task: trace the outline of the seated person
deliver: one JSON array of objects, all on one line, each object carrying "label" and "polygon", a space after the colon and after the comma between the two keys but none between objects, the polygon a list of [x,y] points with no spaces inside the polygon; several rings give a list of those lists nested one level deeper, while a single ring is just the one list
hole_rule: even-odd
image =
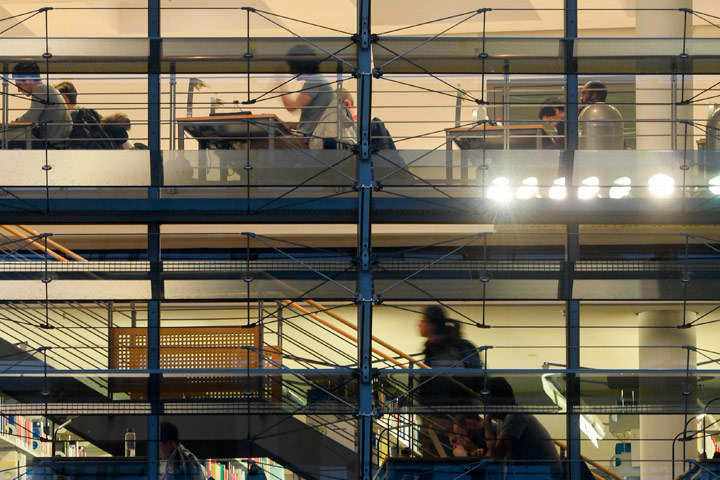
[{"label": "seated person", "polygon": [[608,92],[607,87],[602,82],[596,81],[588,81],[583,87],[581,92],[580,103],[583,105],[588,105],[598,103],[603,103],[606,101]]},{"label": "seated person", "polygon": [[453,456],[459,457],[472,456],[485,456],[487,452],[487,447],[484,436],[484,426],[482,418],[476,414],[460,414],[453,418],[453,432],[450,436],[450,441],[453,448]]},{"label": "seated person", "polygon": [[42,83],[38,64],[34,62],[20,62],[14,66],[12,77],[19,92],[31,98],[31,104],[28,110],[21,116],[17,118],[14,122],[27,122],[32,124],[31,134],[33,139],[32,148],[37,149],[63,149],[67,148],[67,143],[72,127],[72,120],[66,103],[59,91],[52,86]]},{"label": "seated person", "polygon": [[549,123],[555,131],[555,135],[553,138],[553,148],[560,149],[564,149],[565,123],[565,106],[563,101],[555,97],[550,97],[543,100],[543,105],[538,114],[539,119]]},{"label": "seated person", "polygon": [[63,81],[55,86],[65,100],[73,122],[73,126],[69,137],[68,148],[73,149],[112,149],[116,148],[115,142],[111,140],[101,125],[101,116],[95,109],[79,107],[77,103],[77,97],[78,93],[76,87],[70,81]]},{"label": "seated person", "polygon": [[102,118],[101,124],[106,133],[112,140],[116,148],[121,149],[130,149],[134,147],[129,141],[128,131],[131,129],[131,123],[128,116],[123,113],[116,113]]},{"label": "seated person", "polygon": [[[562,473],[562,468],[559,455],[552,438],[546,428],[531,414],[517,413],[500,409],[499,412],[488,414],[484,420],[485,436],[488,448],[488,455],[495,458],[509,460],[520,469],[529,468],[528,462],[532,462],[550,473],[546,476],[540,476],[532,478],[542,478],[559,479]],[[509,383],[502,377],[489,378],[486,386],[489,391],[487,402],[488,406],[497,407],[516,405],[513,389]],[[492,422],[498,422],[499,426],[497,432],[493,429]]]}]

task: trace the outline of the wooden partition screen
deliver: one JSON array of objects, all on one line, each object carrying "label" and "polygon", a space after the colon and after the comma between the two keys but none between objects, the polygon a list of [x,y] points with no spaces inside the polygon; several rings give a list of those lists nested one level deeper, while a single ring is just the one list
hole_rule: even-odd
[{"label": "wooden partition screen", "polygon": [[[160,329],[160,368],[171,371],[163,375],[161,382],[161,396],[167,398],[255,398],[269,400],[279,400],[281,385],[279,376],[244,375],[236,370],[266,368],[270,370],[279,370],[282,359],[278,346],[269,347],[266,353],[261,348],[259,327],[229,327],[164,327]],[[118,328],[111,329],[110,342],[110,368],[114,370],[142,370],[147,368],[147,329],[139,327]],[[144,398],[144,383],[138,379],[113,378],[112,392],[126,392],[133,398]],[[204,370],[209,369],[234,370],[233,374],[214,373],[182,374],[172,375],[174,369]]]}]

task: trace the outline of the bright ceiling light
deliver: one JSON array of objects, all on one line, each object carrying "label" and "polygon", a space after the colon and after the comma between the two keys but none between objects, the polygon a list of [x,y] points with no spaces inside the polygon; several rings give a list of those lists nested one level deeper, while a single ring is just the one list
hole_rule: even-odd
[{"label": "bright ceiling light", "polygon": [[626,177],[619,177],[613,181],[614,186],[610,188],[609,194],[610,198],[617,199],[623,198],[629,195],[631,188],[630,186],[632,182],[630,178],[625,176]]},{"label": "bright ceiling light", "polygon": [[720,195],[720,176],[717,176],[710,179],[709,182],[710,187],[709,188],[710,192],[716,195]]},{"label": "bright ceiling light", "polygon": [[519,187],[516,195],[518,199],[527,199],[538,196],[538,179],[535,177],[527,177],[522,182],[522,186]]},{"label": "bright ceiling light", "polygon": [[675,180],[671,177],[667,175],[663,174],[656,174],[649,179],[648,182],[650,192],[657,196],[662,197],[670,195],[674,190]]},{"label": "bright ceiling light", "polygon": [[492,181],[493,186],[490,186],[487,192],[487,198],[499,201],[506,201],[510,199],[512,195],[511,194],[510,184],[509,180],[505,177],[498,177]]},{"label": "bright ceiling light", "polygon": [[599,178],[595,176],[581,180],[582,185],[578,190],[578,198],[585,200],[590,199],[596,197],[599,191]]},{"label": "bright ceiling light", "polygon": [[559,200],[560,199],[566,199],[567,193],[565,186],[565,179],[566,178],[562,177],[554,180],[554,186],[551,187],[549,193],[550,198]]}]

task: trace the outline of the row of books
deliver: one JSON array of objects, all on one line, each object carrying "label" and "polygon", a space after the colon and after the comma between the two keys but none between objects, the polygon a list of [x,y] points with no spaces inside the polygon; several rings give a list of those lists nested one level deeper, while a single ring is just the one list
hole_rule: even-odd
[{"label": "row of books", "polygon": [[21,415],[9,415],[5,414],[0,411],[0,438],[12,445],[36,456],[50,456],[52,448],[47,436],[43,430],[43,423],[41,419],[33,419],[27,418]]}]

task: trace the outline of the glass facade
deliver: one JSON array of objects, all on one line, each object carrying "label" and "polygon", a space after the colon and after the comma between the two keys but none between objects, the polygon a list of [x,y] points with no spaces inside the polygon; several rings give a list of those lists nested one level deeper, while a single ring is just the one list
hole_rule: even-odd
[{"label": "glass facade", "polygon": [[[7,2],[0,9],[3,82],[0,170],[0,480],[96,477],[237,480],[336,480],[353,478],[626,479],[712,478],[720,473],[719,447],[720,391],[718,302],[720,230],[719,8],[712,2],[682,0],[622,2],[492,2],[481,9],[466,2],[258,1],[246,5],[184,0],[90,1],[53,4]],[[38,85],[55,85],[65,100]],[[88,122],[77,112],[97,112]]]}]

